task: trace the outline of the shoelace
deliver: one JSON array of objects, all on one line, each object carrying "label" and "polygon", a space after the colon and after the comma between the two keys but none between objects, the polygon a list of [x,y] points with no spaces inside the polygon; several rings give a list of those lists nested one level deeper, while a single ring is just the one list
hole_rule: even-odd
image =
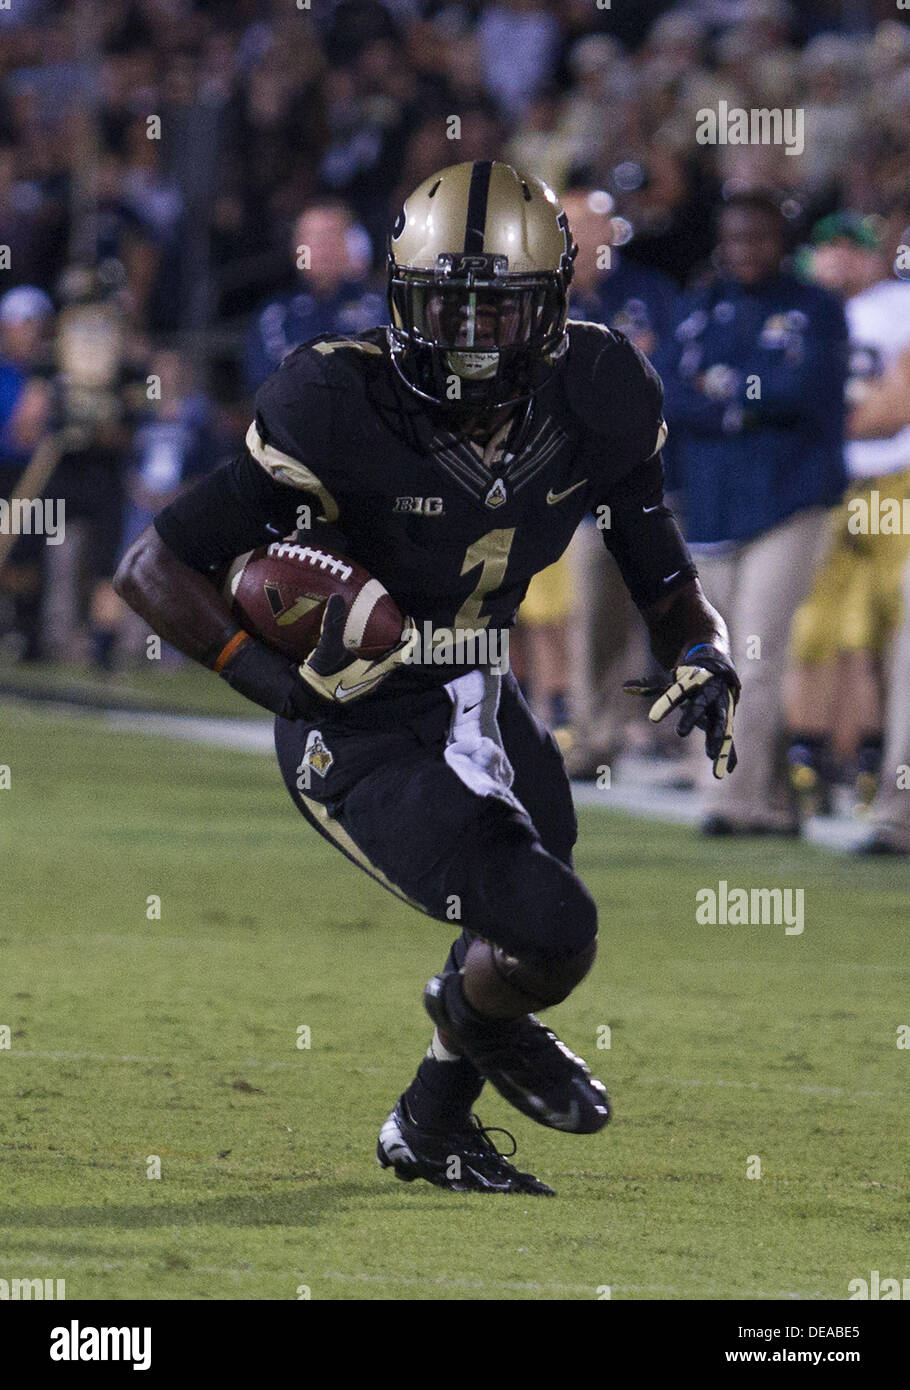
[{"label": "shoelace", "polygon": [[[488,1127],[484,1126],[477,1115],[471,1115],[472,1128],[469,1132],[472,1138],[481,1142],[482,1146],[490,1150],[499,1158],[508,1159],[514,1156],[517,1152],[517,1143],[514,1136],[508,1131],[501,1127]],[[492,1133],[502,1133],[512,1144],[512,1148],[508,1155],[501,1153],[489,1137]]]}]

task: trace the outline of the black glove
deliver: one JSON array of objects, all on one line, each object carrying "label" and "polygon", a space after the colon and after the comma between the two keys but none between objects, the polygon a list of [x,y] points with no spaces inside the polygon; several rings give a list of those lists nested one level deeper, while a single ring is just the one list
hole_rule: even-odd
[{"label": "black glove", "polygon": [[737,760],[733,739],[734,712],[741,690],[741,682],[729,659],[715,647],[707,644],[698,644],[685,653],[668,684],[650,684],[645,681],[627,681],[623,689],[654,700],[648,717],[657,723],[674,710],[684,707],[676,731],[685,738],[696,726],[706,734],[706,753],[713,761],[714,777],[721,779],[736,768]]},{"label": "black glove", "polygon": [[253,638],[249,638],[241,644],[219,673],[230,686],[249,699],[286,720],[319,718],[317,702],[300,677],[297,663]]}]

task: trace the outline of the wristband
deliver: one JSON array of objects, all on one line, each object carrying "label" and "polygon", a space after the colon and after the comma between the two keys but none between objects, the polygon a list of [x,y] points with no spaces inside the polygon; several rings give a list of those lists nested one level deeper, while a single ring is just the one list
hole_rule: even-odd
[{"label": "wristband", "polygon": [[[225,647],[221,655],[223,659],[219,677],[239,693],[273,713],[287,719],[307,718],[313,715],[313,706],[319,704],[301,679],[296,664],[283,654],[269,647],[245,632],[239,632]],[[233,651],[228,654],[228,648],[233,645]]]},{"label": "wristband", "polygon": [[250,635],[242,629],[234,633],[215,658],[211,669],[217,674],[221,674],[225,667],[241,646],[250,641]]}]

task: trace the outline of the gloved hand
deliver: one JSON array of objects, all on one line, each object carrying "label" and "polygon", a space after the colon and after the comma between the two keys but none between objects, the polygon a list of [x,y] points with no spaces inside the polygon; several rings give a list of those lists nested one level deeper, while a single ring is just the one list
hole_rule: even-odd
[{"label": "gloved hand", "polygon": [[696,726],[706,734],[706,753],[713,761],[713,775],[720,780],[735,769],[737,760],[733,739],[734,712],[741,690],[740,680],[729,659],[715,647],[707,644],[698,644],[685,653],[669,684],[650,684],[644,680],[624,682],[623,689],[654,700],[648,715],[652,722],[659,722],[675,709],[683,709],[676,731],[685,738]]},{"label": "gloved hand", "polygon": [[356,657],[344,644],[343,635],[347,612],[344,599],[336,593],[329,598],[324,613],[319,643],[299,669],[300,676],[309,688],[323,699],[343,703],[359,698],[375,689],[380,682],[408,660],[418,640],[418,632],[412,619],[406,618],[399,642],[381,657],[371,660]]}]

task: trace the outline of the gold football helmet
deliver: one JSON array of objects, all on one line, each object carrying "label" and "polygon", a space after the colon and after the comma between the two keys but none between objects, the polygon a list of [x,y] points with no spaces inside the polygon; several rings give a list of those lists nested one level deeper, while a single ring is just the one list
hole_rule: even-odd
[{"label": "gold football helmet", "polygon": [[454,411],[484,412],[524,401],[539,387],[566,350],[567,293],[577,252],[565,215],[554,192],[538,180],[497,161],[473,161],[450,166],[427,179],[403,204],[389,241],[388,286],[391,322],[388,332],[392,360],[405,384],[423,399]]}]

